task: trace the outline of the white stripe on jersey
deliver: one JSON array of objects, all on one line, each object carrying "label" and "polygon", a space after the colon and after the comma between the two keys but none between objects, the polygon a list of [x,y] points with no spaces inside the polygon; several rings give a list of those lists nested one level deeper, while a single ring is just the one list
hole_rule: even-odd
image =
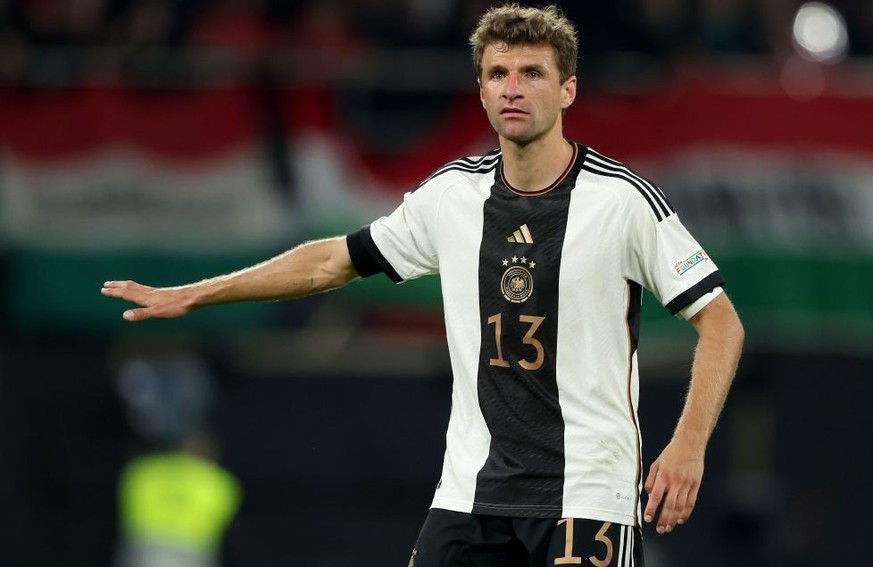
[{"label": "white stripe on jersey", "polygon": [[624,561],[625,545],[625,540],[626,536],[627,526],[621,525],[620,530],[620,538],[618,554],[616,565],[620,567],[625,567]]},{"label": "white stripe on jersey", "polygon": [[[483,223],[483,204],[490,197],[495,175],[492,164],[492,173],[451,172],[431,181],[427,192],[418,191],[415,195],[428,201],[424,206],[446,222],[439,232],[440,246],[453,252],[442,259],[440,266],[441,282],[447,315],[445,320],[453,377],[453,387],[450,416],[446,434],[446,449],[441,477],[442,481],[435,494],[433,507],[471,513],[475,497],[477,476],[489,454],[491,437],[479,403],[478,390],[479,346],[481,342],[481,325],[479,314],[479,295],[476,291],[479,271],[479,252]],[[465,183],[458,185],[451,177],[467,177]],[[443,192],[450,192],[450,197],[442,198]]]}]

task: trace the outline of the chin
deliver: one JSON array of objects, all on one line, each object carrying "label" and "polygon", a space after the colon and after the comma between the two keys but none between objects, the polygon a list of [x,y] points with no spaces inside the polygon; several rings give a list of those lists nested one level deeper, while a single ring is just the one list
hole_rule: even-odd
[{"label": "chin", "polygon": [[543,136],[539,135],[533,135],[529,133],[509,132],[504,132],[499,135],[506,140],[520,146],[525,146],[537,140]]}]

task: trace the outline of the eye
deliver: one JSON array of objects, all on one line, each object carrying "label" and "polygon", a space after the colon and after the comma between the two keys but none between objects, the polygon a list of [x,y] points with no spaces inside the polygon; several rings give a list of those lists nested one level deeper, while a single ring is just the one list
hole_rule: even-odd
[{"label": "eye", "polygon": [[538,71],[534,70],[530,70],[525,73],[525,76],[529,79],[537,79],[541,77],[541,73]]},{"label": "eye", "polygon": [[491,74],[491,79],[496,80],[500,80],[504,79],[506,75],[505,72],[501,71],[493,71]]}]

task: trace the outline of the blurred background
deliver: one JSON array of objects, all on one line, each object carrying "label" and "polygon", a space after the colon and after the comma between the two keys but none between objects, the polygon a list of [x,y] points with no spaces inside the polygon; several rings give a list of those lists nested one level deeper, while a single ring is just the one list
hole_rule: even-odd
[{"label": "blurred background", "polygon": [[[0,566],[406,565],[440,471],[451,384],[436,277],[396,286],[381,276],[299,302],[215,307],[179,321],[122,324],[123,304],[101,297],[99,287],[107,279],[135,279],[153,285],[180,284],[241,268],[307,239],[350,232],[393,209],[406,191],[451,158],[488,152],[497,142],[480,107],[465,39],[490,1],[474,0],[0,0]],[[747,348],[731,397],[711,443],[706,476],[692,523],[666,537],[645,529],[648,566],[832,566],[862,563],[871,507],[873,354],[873,0],[615,0],[559,2],[581,32],[580,94],[565,119],[566,136],[626,162],[664,188],[686,224],[718,262],[747,330]],[[648,464],[668,440],[681,407],[694,343],[693,331],[646,296],[641,346],[643,450]]]}]

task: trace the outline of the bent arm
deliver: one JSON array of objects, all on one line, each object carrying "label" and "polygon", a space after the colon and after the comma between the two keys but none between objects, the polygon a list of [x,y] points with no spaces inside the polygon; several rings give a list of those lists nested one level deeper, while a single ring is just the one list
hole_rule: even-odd
[{"label": "bent arm", "polygon": [[690,383],[684,407],[671,440],[651,467],[645,485],[649,498],[644,514],[645,522],[652,521],[659,506],[663,503],[656,530],[661,533],[672,531],[674,525],[686,522],[696,503],[697,494],[703,475],[705,450],[724,404],[737,367],[744,339],[743,327],[731,303],[723,292],[689,320],[699,335],[693,364]]},{"label": "bent arm", "polygon": [[737,368],[744,339],[744,331],[740,320],[727,296],[723,292],[690,320],[699,336],[692,369],[690,386],[684,408],[673,436],[682,437],[704,449],[713,431],[725,401]]},{"label": "bent arm", "polygon": [[107,297],[123,299],[138,304],[140,308],[124,311],[124,319],[131,321],[138,321],[150,318],[172,318],[184,315],[198,308],[210,305],[239,302],[291,299],[341,287],[358,277],[351,260],[345,237],[338,237],[306,243],[261,263],[239,271],[190,284],[176,287],[156,288],[129,281],[107,281],[100,292]]}]

